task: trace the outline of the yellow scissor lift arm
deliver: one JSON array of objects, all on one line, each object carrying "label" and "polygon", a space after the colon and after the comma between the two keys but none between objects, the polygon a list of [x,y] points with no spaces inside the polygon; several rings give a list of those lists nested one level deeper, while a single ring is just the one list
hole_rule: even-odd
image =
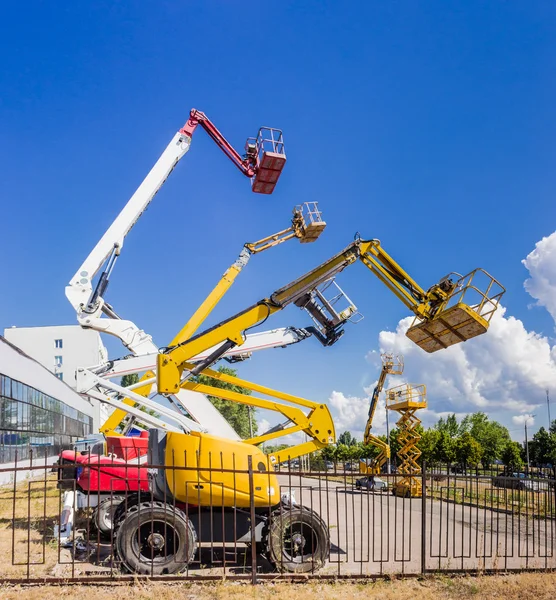
[{"label": "yellow scissor lift arm", "polygon": [[[290,227],[251,243],[246,243],[235,262],[228,268],[219,281],[188,321],[171,342],[170,346],[175,346],[188,340],[202,324],[211,313],[234,283],[237,277],[249,261],[252,255],[260,253],[283,243],[291,239],[297,238],[301,243],[310,243],[316,241],[326,227],[326,223],[322,218],[317,202],[307,202],[294,208]],[[123,409],[115,409],[100,428],[100,432],[106,435],[117,436],[121,434],[116,431],[127,414]],[[147,397],[151,392],[153,383],[149,383],[133,391],[138,394]],[[153,380],[155,373],[148,371],[141,377],[140,381]],[[121,401],[128,406],[135,406],[135,402],[129,398],[125,398]]]}]

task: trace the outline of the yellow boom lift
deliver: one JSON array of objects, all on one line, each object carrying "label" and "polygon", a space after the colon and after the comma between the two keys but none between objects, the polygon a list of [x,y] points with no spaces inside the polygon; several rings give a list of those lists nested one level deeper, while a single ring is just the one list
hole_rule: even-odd
[{"label": "yellow boom lift", "polygon": [[[185,325],[173,339],[170,345],[174,346],[182,343],[189,339],[208,317],[231,287],[240,273],[253,255],[258,254],[292,239],[297,239],[302,243],[311,243],[317,240],[324,230],[326,226],[317,202],[308,202],[294,207],[290,227],[251,243],[246,243],[235,261],[225,272],[219,281]],[[118,430],[122,421],[126,421],[124,431],[136,422],[136,417],[132,416],[122,408],[116,408],[100,428],[100,432],[109,436],[115,436],[122,435]],[[144,385],[134,389],[135,393],[145,397],[151,394],[155,376],[154,372],[149,370],[144,373],[140,380]],[[128,406],[136,406],[136,402],[129,398],[125,398],[121,401]],[[179,404],[173,403],[178,410]]]},{"label": "yellow boom lift", "polygon": [[381,354],[382,366],[378,381],[373,391],[363,440],[365,445],[372,445],[378,448],[379,452],[377,456],[372,459],[360,461],[360,472],[369,475],[379,475],[390,457],[390,447],[388,441],[386,443],[378,437],[371,433],[372,425],[379,399],[385,383],[387,375],[392,374],[399,375],[403,373],[404,364],[402,355],[395,355],[387,353]]},{"label": "yellow boom lift", "polygon": [[[379,241],[357,239],[349,246],[314,269],[238,314],[161,352],[157,357],[157,389],[160,394],[173,394],[182,388],[281,413],[287,420],[285,424],[257,437],[243,441],[228,440],[195,431],[188,433],[151,429],[149,436],[149,464],[164,466],[152,472],[151,487],[155,501],[139,502],[141,506],[116,519],[116,551],[124,566],[130,571],[156,574],[184,570],[195,554],[195,534],[201,542],[230,540],[216,522],[234,521],[234,541],[252,540],[261,543],[270,561],[283,571],[304,572],[317,569],[328,559],[329,537],[326,526],[315,511],[290,503],[286,509],[281,502],[279,485],[273,465],[312,452],[335,442],[334,424],[327,406],[214,371],[210,368],[230,349],[243,345],[247,332],[291,304],[307,310],[315,323],[314,334],[325,345],[332,345],[342,336],[344,324],[358,314],[355,306],[341,290],[332,298],[326,298],[322,290],[330,288],[333,278],[349,265],[360,261],[416,315],[416,321],[406,334],[429,353],[456,344],[486,332],[505,288],[480,268],[465,277],[445,277],[427,290],[420,287],[383,249]],[[284,435],[303,431],[310,439],[283,452],[265,455],[256,445]],[[195,377],[201,374],[265,395],[271,399],[245,395],[198,383]],[[153,519],[161,524],[145,549],[132,542],[147,528],[151,532]],[[179,552],[169,552],[169,543],[180,535]],[[191,359],[215,347],[206,359],[196,364]],[[191,505],[199,508],[188,516],[179,508]],[[248,507],[255,511],[255,523],[250,522]],[[223,515],[214,513],[214,506],[222,507]],[[213,539],[217,530],[221,531],[222,540]],[[341,301],[347,301],[348,307],[341,309]],[[213,537],[203,539],[208,531]]]}]

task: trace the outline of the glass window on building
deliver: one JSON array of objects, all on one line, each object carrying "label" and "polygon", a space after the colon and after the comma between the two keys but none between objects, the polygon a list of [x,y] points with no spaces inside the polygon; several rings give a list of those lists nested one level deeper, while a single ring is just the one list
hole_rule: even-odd
[{"label": "glass window on building", "polygon": [[56,339],[55,342],[55,347],[59,349],[62,349],[63,347],[63,340],[61,339]]},{"label": "glass window on building", "polygon": [[0,463],[4,463],[24,460],[56,456],[63,448],[71,448],[78,438],[89,436],[92,432],[92,418],[69,406],[31,387],[0,374]]}]

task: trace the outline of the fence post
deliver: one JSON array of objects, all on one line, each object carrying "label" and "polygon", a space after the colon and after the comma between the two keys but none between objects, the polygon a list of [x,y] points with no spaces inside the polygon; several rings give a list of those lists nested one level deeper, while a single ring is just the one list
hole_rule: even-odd
[{"label": "fence post", "polygon": [[422,460],[422,464],[421,475],[422,479],[421,483],[422,487],[421,506],[422,515],[421,518],[421,573],[424,575],[426,571],[426,550],[427,546],[426,541],[426,496],[427,492],[426,487],[426,460]]},{"label": "fence post", "polygon": [[252,455],[248,455],[248,467],[249,487],[250,499],[251,543],[251,558],[252,578],[251,582],[253,585],[257,585],[257,573],[256,530],[255,508],[254,493],[254,479]]}]

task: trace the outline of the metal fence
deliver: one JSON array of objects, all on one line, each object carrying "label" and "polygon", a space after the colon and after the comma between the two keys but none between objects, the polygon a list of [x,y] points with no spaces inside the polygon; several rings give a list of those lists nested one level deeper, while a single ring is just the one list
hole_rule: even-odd
[{"label": "metal fence", "polygon": [[[306,462],[304,471],[295,462],[268,473],[249,462],[248,469],[226,471],[240,490],[247,486],[249,499],[226,505],[222,470],[213,465],[203,469],[203,480],[193,468],[127,463],[124,477],[112,478],[109,489],[100,491],[97,475],[111,464],[100,465],[91,458],[79,464],[49,465],[42,461],[8,470],[12,482],[0,488],[0,582],[67,581],[89,582],[142,577],[158,579],[243,579],[255,582],[269,578],[361,578],[391,575],[416,575],[437,572],[478,572],[555,569],[554,541],[556,510],[556,492],[553,472],[534,471],[529,476],[486,470],[473,472],[450,466],[425,467],[419,476],[424,494],[412,498],[395,496],[392,491],[401,474],[385,474],[371,478],[353,471],[354,465]],[[263,506],[255,500],[266,492],[260,488],[264,478],[278,500]],[[210,490],[211,502],[198,504],[190,500],[201,490]],[[188,490],[179,490],[171,484],[189,471]],[[155,477],[168,483],[163,490],[152,483]],[[188,503],[179,500],[188,493]],[[8,469],[0,469],[5,478]]]}]

